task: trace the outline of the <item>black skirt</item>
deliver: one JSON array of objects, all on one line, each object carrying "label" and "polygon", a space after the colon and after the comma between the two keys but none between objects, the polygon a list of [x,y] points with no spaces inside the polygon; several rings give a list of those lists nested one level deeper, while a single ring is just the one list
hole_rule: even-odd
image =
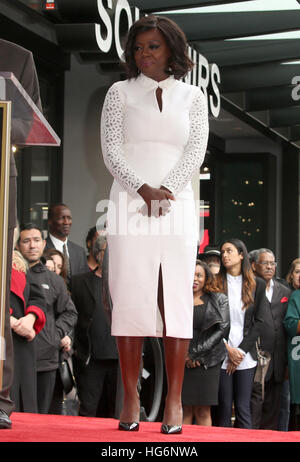
[{"label": "black skirt", "polygon": [[182,392],[182,405],[207,406],[217,405],[218,403],[219,380],[220,376],[221,362],[217,365],[206,369],[202,367],[190,368],[185,367],[185,371]]}]

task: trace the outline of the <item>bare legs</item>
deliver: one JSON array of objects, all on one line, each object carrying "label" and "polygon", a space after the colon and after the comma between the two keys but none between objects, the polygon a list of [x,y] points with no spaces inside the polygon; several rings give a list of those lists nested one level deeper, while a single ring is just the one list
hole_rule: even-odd
[{"label": "bare legs", "polygon": [[188,406],[183,406],[183,423],[186,424],[193,424],[193,418],[195,417],[196,424],[198,425],[207,426],[211,426],[212,424],[210,406],[190,406],[186,405]]},{"label": "bare legs", "polygon": [[183,417],[182,409],[181,396],[182,386],[184,374],[185,361],[190,340],[166,337],[164,339],[165,356],[168,385],[168,391],[166,399],[163,420],[163,424],[181,426]]},{"label": "bare legs", "polygon": [[[164,342],[165,358],[168,387],[168,391],[166,399],[163,420],[163,424],[181,426],[182,424],[182,410],[181,395],[184,372],[185,362],[190,341],[189,339],[185,339],[169,337],[167,338],[164,331]],[[158,296],[158,305],[165,327],[164,306],[162,271],[160,267],[159,277]]]},{"label": "bare legs", "polygon": [[[125,422],[139,422],[140,402],[137,387],[142,355],[143,341],[143,337],[117,337],[117,341],[122,378],[124,390],[124,398],[122,411],[120,417],[120,421]],[[184,371],[185,360],[189,343],[190,340],[165,337],[164,342],[166,368],[168,383],[168,392],[165,403],[163,422],[168,425],[182,425],[182,413],[181,394]]]},{"label": "bare legs", "polygon": [[143,337],[117,337],[117,343],[124,391],[124,397],[123,406],[120,417],[120,422],[139,422],[140,414],[140,404],[139,395],[137,389],[138,380],[142,355],[143,341],[144,341]]},{"label": "bare legs", "polygon": [[[117,337],[117,341],[122,378],[124,390],[124,397],[123,406],[120,417],[120,422],[138,422],[140,413],[140,403],[137,386],[142,357],[143,341],[143,337]],[[168,391],[165,403],[165,407],[163,419],[164,424],[172,426],[181,426],[183,418],[181,395],[185,363],[187,353],[190,340],[178,338],[166,337],[164,331],[164,343],[166,370],[168,383]],[[164,322],[164,309],[163,294],[162,275],[160,269],[158,293],[158,305]]]}]

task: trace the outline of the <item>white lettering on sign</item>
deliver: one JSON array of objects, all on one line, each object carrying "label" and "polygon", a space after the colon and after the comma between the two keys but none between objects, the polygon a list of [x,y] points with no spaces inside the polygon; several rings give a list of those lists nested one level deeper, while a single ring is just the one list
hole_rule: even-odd
[{"label": "white lettering on sign", "polygon": [[295,85],[295,86],[292,91],[292,98],[295,102],[296,101],[300,100],[300,76],[294,76],[291,83],[293,84],[291,85]]},{"label": "white lettering on sign", "polygon": [[219,114],[221,105],[221,101],[219,87],[217,85],[221,83],[220,72],[219,68],[214,62],[211,66],[211,80],[214,96],[215,94],[216,100],[216,104],[214,104],[214,99],[212,95],[209,96],[209,98],[210,108],[213,116],[217,118]]},{"label": "white lettering on sign", "polygon": [[298,361],[300,358],[300,343],[299,345],[300,340],[300,336],[296,336],[292,338],[291,343],[293,345],[297,345],[292,349],[291,354],[293,361]]},{"label": "white lettering on sign", "polygon": [[[127,31],[140,16],[140,12],[138,8],[131,8],[127,0],[107,0],[107,7],[104,7],[103,0],[97,0],[97,4],[99,16],[106,30],[102,30],[101,24],[95,24],[95,32],[97,45],[102,53],[109,53],[114,46],[119,58],[123,60],[123,51],[121,41],[122,37],[121,30],[124,36],[124,15],[127,15]],[[221,104],[220,92],[218,85],[221,81],[220,72],[219,67],[214,63],[210,65],[207,59],[195,50],[189,47],[188,53],[190,57],[196,64],[194,68],[186,77],[184,81],[190,84],[201,87],[207,99],[208,105],[213,116],[217,118],[220,112]],[[114,10],[114,14],[109,14],[108,10]],[[207,93],[212,90],[212,94]]]},{"label": "white lettering on sign", "polygon": [[130,6],[129,5],[127,1],[128,0],[118,0],[116,7],[115,14],[115,22],[114,26],[115,32],[115,43],[117,52],[119,57],[121,58],[123,53],[123,50],[120,41],[120,19],[122,11],[123,9],[125,13],[126,13],[128,22],[128,30],[129,30],[133,23]]},{"label": "white lettering on sign", "polygon": [[[107,11],[103,5],[102,0],[97,0],[97,3],[99,15],[105,25],[106,29],[106,38],[103,38],[104,34],[101,34],[101,29],[100,24],[95,24],[95,31],[97,43],[100,50],[105,53],[108,53],[111,48],[113,40],[112,26],[111,21],[109,15]],[[112,0],[107,0],[108,9],[112,9]]]}]

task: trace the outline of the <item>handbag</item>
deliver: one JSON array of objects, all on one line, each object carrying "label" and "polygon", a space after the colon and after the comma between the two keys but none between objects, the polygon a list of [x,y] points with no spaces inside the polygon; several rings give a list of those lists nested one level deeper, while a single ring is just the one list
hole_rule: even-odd
[{"label": "handbag", "polygon": [[72,372],[70,365],[67,358],[65,358],[63,354],[60,355],[59,368],[59,372],[61,380],[65,394],[69,394],[75,385],[75,379]]},{"label": "handbag", "polygon": [[257,366],[255,374],[254,381],[260,383],[262,387],[262,400],[264,400],[264,387],[265,379],[269,366],[271,358],[271,357],[270,353],[261,349],[260,344],[260,336],[256,342],[257,362]]}]

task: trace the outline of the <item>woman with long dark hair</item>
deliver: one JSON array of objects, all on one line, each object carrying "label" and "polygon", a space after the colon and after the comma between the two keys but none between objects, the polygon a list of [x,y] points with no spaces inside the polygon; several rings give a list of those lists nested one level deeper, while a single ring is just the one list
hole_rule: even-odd
[{"label": "woman with long dark hair", "polygon": [[219,288],[228,295],[230,311],[230,331],[228,340],[226,344],[227,354],[221,368],[218,413],[218,426],[231,427],[232,407],[234,403],[235,419],[235,427],[244,428],[252,428],[250,404],[253,383],[257,363],[256,342],[260,334],[260,328],[264,320],[264,315],[268,303],[265,294],[265,282],[261,279],[254,276],[249,259],[247,248],[241,240],[233,238],[225,241],[221,246],[221,263],[220,272],[216,277]]},{"label": "woman with long dark hair", "polygon": [[107,92],[102,112],[101,129],[102,150],[105,163],[114,178],[107,215],[107,223],[109,254],[109,284],[113,304],[112,317],[112,333],[117,339],[124,391],[124,401],[119,424],[119,430],[135,431],[139,429],[140,403],[137,388],[144,337],[163,337],[168,387],[161,432],[166,433],[180,433],[182,429],[182,414],[181,393],[186,355],[193,328],[193,297],[192,288],[197,248],[198,232],[191,178],[199,169],[205,155],[208,136],[208,120],[207,103],[201,88],[179,81],[192,69],[193,64],[188,55],[186,38],[180,28],[170,19],[160,16],[148,16],[140,19],[130,29],[125,49],[127,80],[114,83]]}]

